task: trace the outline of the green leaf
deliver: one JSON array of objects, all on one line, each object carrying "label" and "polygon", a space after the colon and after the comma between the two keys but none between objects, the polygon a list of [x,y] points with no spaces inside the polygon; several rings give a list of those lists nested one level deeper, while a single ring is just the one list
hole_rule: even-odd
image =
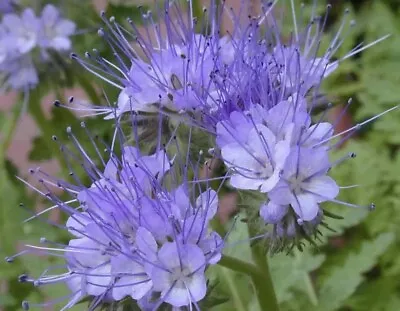
[{"label": "green leaf", "polygon": [[366,241],[361,243],[360,249],[347,255],[343,262],[336,262],[336,265],[330,268],[325,275],[320,276],[319,281],[319,304],[317,310],[326,311],[335,310],[341,306],[344,301],[352,295],[363,280],[362,274],[372,268],[377,262],[379,256],[383,254],[388,247],[393,241],[394,237],[393,233],[383,233],[371,241]]},{"label": "green leaf", "polygon": [[309,247],[302,252],[296,250],[290,255],[282,253],[275,255],[269,260],[274,286],[279,302],[284,302],[293,298],[292,290],[295,288],[302,289],[303,294],[306,293],[310,300],[314,300],[315,293],[311,292],[314,290],[308,273],[315,270],[321,266],[325,259],[325,254],[313,254]]},{"label": "green leaf", "polygon": [[355,296],[348,300],[347,305],[353,309],[351,310],[357,311],[372,310],[387,311],[400,310],[400,297],[393,294],[397,291],[398,285],[398,277],[382,277],[374,281],[370,281],[360,288]]}]

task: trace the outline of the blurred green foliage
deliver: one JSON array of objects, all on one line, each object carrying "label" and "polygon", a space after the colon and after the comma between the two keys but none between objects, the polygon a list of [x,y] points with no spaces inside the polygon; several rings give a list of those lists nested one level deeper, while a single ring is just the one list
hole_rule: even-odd
[{"label": "blurred green foliage", "polygon": [[[400,310],[400,157],[398,152],[400,145],[400,115],[397,110],[368,126],[336,153],[338,158],[348,152],[356,152],[358,157],[335,168],[332,173],[341,186],[359,185],[355,188],[343,189],[340,199],[362,205],[376,203],[376,210],[370,213],[364,208],[351,208],[334,205],[325,208],[343,216],[343,220],[330,220],[329,224],[336,232],[325,230],[323,240],[317,249],[311,246],[302,251],[276,255],[269,259],[276,292],[283,311],[309,310],[314,311],[344,310],[359,311],[367,310],[388,311]],[[340,25],[342,13],[346,7],[350,9],[349,19],[354,18],[357,22],[356,26],[346,33],[346,41],[336,56],[343,56],[360,42],[367,44],[387,34],[391,37],[356,56],[346,60],[324,86],[327,97],[335,103],[346,103],[349,98],[354,99],[349,114],[350,121],[355,124],[398,104],[400,97],[400,5],[398,0],[387,0],[341,1],[332,1],[331,21],[326,34],[327,43]],[[65,233],[41,222],[23,223],[37,204],[42,202],[42,198],[28,190],[15,176],[26,176],[26,172],[20,172],[6,156],[4,136],[11,132],[15,119],[3,113],[0,117],[0,131],[2,135],[0,150],[0,253],[2,257],[15,253],[22,243],[37,242],[45,234],[47,238],[56,240],[65,238]],[[83,131],[79,126],[80,121],[67,109],[53,108],[49,119],[45,119],[39,104],[46,93],[55,92],[63,103],[68,99],[61,97],[63,88],[74,86],[83,88],[92,102],[105,104],[104,94],[115,100],[116,90],[100,83],[67,59],[66,79],[55,82],[46,80],[31,94],[29,112],[43,133],[34,139],[29,157],[33,161],[39,162],[57,158],[63,163],[58,154],[58,145],[50,139],[49,134],[56,134],[62,141],[67,141],[66,127],[72,125],[78,133]],[[18,275],[24,273],[39,275],[50,263],[50,259],[27,256],[18,259],[12,264],[0,262],[0,309],[7,311],[19,310],[21,301],[26,299],[39,302],[53,299],[66,295],[65,287],[48,287],[40,290],[29,285],[17,283]],[[250,281],[246,276],[222,267],[216,266],[209,269],[210,287],[207,310],[225,311],[232,310],[259,310]],[[62,1],[66,16],[75,21],[83,32],[74,38],[74,49],[80,53],[95,47],[107,56],[112,54],[96,34],[101,21],[89,1]],[[239,243],[248,239],[246,226],[240,220],[229,238],[227,254],[251,262],[249,243]],[[109,4],[107,12],[118,19],[139,17],[137,8],[128,6],[132,2],[126,1],[121,4]],[[110,141],[112,124],[91,117],[87,122],[89,128],[106,141]],[[84,148],[94,151],[90,141],[81,140]],[[18,102],[13,116],[18,114]],[[82,306],[77,306],[74,310],[82,310]],[[21,201],[27,210],[18,205]],[[320,0],[322,10],[325,4]],[[40,1],[45,3],[58,1]]]}]

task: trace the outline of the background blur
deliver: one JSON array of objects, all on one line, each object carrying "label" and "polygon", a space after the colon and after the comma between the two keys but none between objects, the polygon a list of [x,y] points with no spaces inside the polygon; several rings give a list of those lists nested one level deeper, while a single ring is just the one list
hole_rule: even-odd
[{"label": "background blur", "polygon": [[[318,248],[307,247],[303,253],[296,251],[291,255],[281,254],[271,258],[271,267],[277,293],[283,310],[366,310],[391,311],[400,310],[400,155],[400,113],[395,111],[364,127],[337,151],[337,157],[351,151],[357,153],[357,158],[335,168],[332,172],[341,186],[355,185],[360,187],[344,190],[339,199],[361,205],[376,204],[376,210],[370,212],[363,208],[345,208],[334,206],[327,208],[345,217],[341,220],[329,220],[328,224],[335,232],[327,230]],[[40,210],[48,205],[16,179],[16,175],[29,179],[27,168],[39,166],[58,176],[64,175],[59,164],[64,162],[50,138],[53,133],[65,138],[65,128],[70,125],[79,128],[79,121],[71,112],[53,107],[52,102],[57,98],[64,102],[72,95],[79,100],[104,104],[102,88],[112,101],[117,93],[113,90],[71,63],[72,82],[56,87],[48,81],[30,96],[35,100],[19,120],[11,143],[0,157],[0,258],[16,253],[23,243],[37,243],[41,236],[56,240],[67,238],[64,233],[40,221],[22,224],[30,214],[18,205],[22,201],[28,209]],[[351,97],[354,102],[336,127],[339,132],[398,104],[400,97],[400,0],[357,0],[349,1],[333,0],[323,46],[327,45],[341,24],[345,8],[351,9],[348,18],[357,21],[356,26],[344,31],[345,43],[335,56],[340,57],[360,43],[367,44],[387,34],[391,34],[390,38],[343,62],[323,87],[326,97],[335,104],[328,116],[333,120],[341,114],[344,106]],[[62,5],[65,16],[76,22],[81,32],[74,37],[74,50],[80,53],[95,47],[106,54],[110,52],[95,32],[101,23],[97,13],[102,9],[119,21],[129,16],[137,19],[140,15],[136,5],[141,4],[147,6],[150,1],[117,0],[113,1],[32,1],[19,1],[23,5],[42,6],[47,3]],[[24,273],[38,275],[51,264],[48,258],[24,256],[12,264],[0,262],[0,310],[20,310],[21,301],[27,299],[34,302],[48,301],[67,294],[65,288],[51,287],[38,290],[27,284],[18,284],[18,275]],[[248,294],[248,284],[242,276],[221,268],[219,277],[226,286],[221,286],[221,296],[233,297],[230,301],[223,300],[211,310],[253,310]],[[13,108],[23,99],[21,94],[9,93],[0,96],[0,131],[13,113]],[[108,139],[111,124],[92,117],[88,122],[96,134]],[[230,252],[244,256],[249,249],[239,245]],[[327,1],[317,0],[319,11],[324,12]],[[234,198],[230,198],[222,210],[229,210],[234,204]],[[239,284],[240,292],[232,293],[230,284]],[[287,6],[289,1],[282,0],[278,2],[279,9]],[[286,11],[287,25],[292,25],[290,12]],[[49,216],[56,222],[60,216],[55,212]],[[239,1],[227,0],[228,5],[236,6]],[[258,3],[249,0],[256,12]],[[304,15],[310,11],[307,0]],[[73,310],[84,310],[83,304]],[[59,304],[52,309],[59,310]]]}]

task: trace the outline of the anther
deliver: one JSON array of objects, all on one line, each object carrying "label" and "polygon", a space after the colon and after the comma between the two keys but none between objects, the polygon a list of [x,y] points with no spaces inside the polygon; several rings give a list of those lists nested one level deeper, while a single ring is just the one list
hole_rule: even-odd
[{"label": "anther", "polygon": [[18,277],[18,281],[21,283],[23,283],[27,282],[28,278],[28,275],[27,274],[23,274]]}]

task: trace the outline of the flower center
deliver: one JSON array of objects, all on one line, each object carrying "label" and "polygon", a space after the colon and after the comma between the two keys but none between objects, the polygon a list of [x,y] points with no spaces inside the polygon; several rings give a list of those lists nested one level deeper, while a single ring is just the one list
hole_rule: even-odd
[{"label": "flower center", "polygon": [[188,282],[190,278],[189,276],[191,272],[190,271],[187,267],[183,267],[182,270],[180,267],[176,267],[178,268],[173,269],[170,275],[170,280],[171,284],[175,282],[175,286],[179,288],[186,288],[185,282],[186,283]]}]

